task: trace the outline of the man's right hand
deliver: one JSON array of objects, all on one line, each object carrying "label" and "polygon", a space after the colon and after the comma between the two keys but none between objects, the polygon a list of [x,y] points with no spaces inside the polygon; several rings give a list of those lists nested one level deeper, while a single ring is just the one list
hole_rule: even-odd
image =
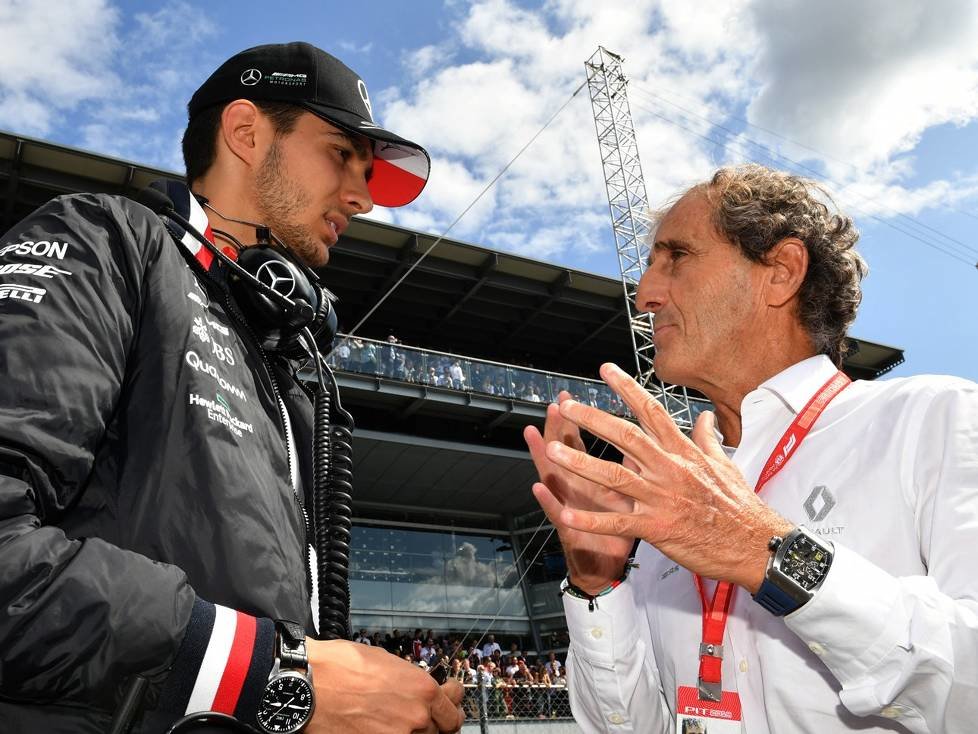
[{"label": "man's right hand", "polygon": [[307,653],[316,695],[316,709],[312,720],[305,731],[310,734],[411,734],[415,732],[430,734],[457,732],[462,726],[464,715],[460,706],[463,694],[462,686],[452,679],[441,686],[422,669],[382,649],[344,640],[322,641],[306,639]]},{"label": "man's right hand", "polygon": [[[564,552],[571,581],[585,592],[596,594],[619,578],[634,543],[633,537],[612,537],[584,532],[570,528],[560,522],[560,512],[564,508],[599,511],[630,512],[634,503],[633,499],[594,483],[555,464],[546,455],[546,443],[557,441],[580,451],[586,451],[577,426],[561,416],[556,405],[551,403],[548,407],[543,436],[533,425],[524,429],[524,436],[541,481],[533,485],[533,492],[548,518],[557,530]],[[559,402],[571,399],[570,394],[563,390],[558,397]]]}]

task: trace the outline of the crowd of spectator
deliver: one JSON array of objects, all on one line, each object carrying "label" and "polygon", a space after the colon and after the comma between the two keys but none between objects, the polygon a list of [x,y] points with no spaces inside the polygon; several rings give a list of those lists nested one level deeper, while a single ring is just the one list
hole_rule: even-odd
[{"label": "crowd of spectator", "polygon": [[[354,642],[381,647],[428,671],[440,684],[452,677],[467,687],[480,688],[488,715],[493,718],[549,718],[566,715],[566,697],[561,698],[554,689],[561,691],[567,686],[563,661],[552,651],[544,659],[524,654],[518,642],[512,641],[506,651],[491,633],[481,643],[458,636],[438,636],[431,630],[416,629],[413,634],[405,634],[396,629],[386,634],[361,629],[353,638]],[[466,713],[473,718],[478,718],[478,697],[470,694],[466,699]]]},{"label": "crowd of spectator", "polygon": [[391,333],[383,343],[357,337],[340,339],[331,355],[332,365],[344,370],[421,384],[458,390],[467,390],[531,402],[551,402],[561,390],[566,390],[577,399],[599,408],[620,414],[624,414],[624,407],[619,398],[600,382],[582,380],[485,362],[405,346]]}]

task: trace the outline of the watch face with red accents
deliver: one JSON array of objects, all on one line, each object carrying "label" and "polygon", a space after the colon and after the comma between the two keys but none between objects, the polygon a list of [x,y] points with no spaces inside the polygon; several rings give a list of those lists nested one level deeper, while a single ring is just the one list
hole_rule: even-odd
[{"label": "watch face with red accents", "polygon": [[311,718],[314,706],[313,690],[308,679],[300,673],[288,671],[282,673],[271,680],[266,686],[259,706],[257,720],[263,731],[272,733],[289,734],[300,731]]}]

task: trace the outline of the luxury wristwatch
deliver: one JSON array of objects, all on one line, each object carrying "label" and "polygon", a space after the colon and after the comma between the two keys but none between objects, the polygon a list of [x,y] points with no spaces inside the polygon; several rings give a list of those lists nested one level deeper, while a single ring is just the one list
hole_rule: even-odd
[{"label": "luxury wristwatch", "polygon": [[276,647],[274,664],[260,701],[257,716],[257,722],[261,730],[270,734],[291,734],[302,731],[311,719],[315,706],[315,695],[305,647],[305,636],[303,628],[295,623],[281,621],[276,623]]},{"label": "luxury wristwatch", "polygon": [[773,553],[769,560],[764,581],[753,598],[762,606],[775,615],[782,616],[795,611],[811,599],[824,581],[831,565],[834,554],[834,547],[830,541],[824,541],[800,525],[793,530],[785,537],[774,536],[767,547]]}]

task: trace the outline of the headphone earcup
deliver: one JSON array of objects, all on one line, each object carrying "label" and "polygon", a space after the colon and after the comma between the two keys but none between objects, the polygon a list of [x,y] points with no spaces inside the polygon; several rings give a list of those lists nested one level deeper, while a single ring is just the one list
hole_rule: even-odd
[{"label": "headphone earcup", "polygon": [[[249,273],[263,285],[259,288],[245,278],[236,276],[233,270],[229,273],[229,284],[233,298],[266,350],[274,352],[301,350],[298,340],[301,331],[314,323],[323,307],[321,291],[313,285],[301,270],[284,255],[269,245],[257,245],[241,250],[236,264]],[[267,292],[274,291],[289,301],[291,305],[284,304]]]}]

